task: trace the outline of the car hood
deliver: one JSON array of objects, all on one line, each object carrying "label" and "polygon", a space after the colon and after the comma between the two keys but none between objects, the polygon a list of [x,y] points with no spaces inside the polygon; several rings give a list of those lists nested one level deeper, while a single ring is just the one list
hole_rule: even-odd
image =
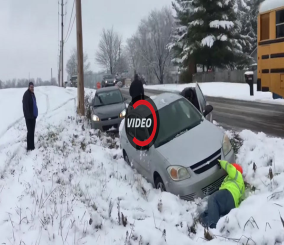
[{"label": "car hood", "polygon": [[119,104],[114,104],[97,107],[93,108],[93,113],[98,116],[98,117],[103,119],[105,118],[116,117],[116,116],[118,117],[122,110],[124,110],[126,107],[125,103],[117,103]]},{"label": "car hood", "polygon": [[194,128],[176,138],[161,146],[156,149],[169,163],[171,165],[177,165],[187,167],[189,167],[202,160],[208,157],[217,151],[221,149],[223,140],[224,132],[219,128],[214,125],[206,120],[205,120]]}]

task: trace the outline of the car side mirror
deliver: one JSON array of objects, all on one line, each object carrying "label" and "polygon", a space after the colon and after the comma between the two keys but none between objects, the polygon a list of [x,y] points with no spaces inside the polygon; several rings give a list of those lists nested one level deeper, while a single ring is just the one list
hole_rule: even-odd
[{"label": "car side mirror", "polygon": [[206,105],[206,106],[203,112],[204,117],[205,117],[213,111],[213,106],[211,105]]}]

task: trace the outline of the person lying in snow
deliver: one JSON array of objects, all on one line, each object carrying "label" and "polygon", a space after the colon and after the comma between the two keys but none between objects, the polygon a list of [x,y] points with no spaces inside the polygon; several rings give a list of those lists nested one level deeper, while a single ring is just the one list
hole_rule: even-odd
[{"label": "person lying in snow", "polygon": [[231,164],[227,161],[219,160],[221,167],[229,174],[223,181],[221,186],[218,191],[214,193],[209,197],[207,210],[200,216],[200,222],[204,227],[208,227],[214,229],[216,228],[217,223],[222,216],[226,215],[233,209],[239,206],[240,203],[245,191],[245,186],[242,174],[244,173],[241,166],[237,164]]}]

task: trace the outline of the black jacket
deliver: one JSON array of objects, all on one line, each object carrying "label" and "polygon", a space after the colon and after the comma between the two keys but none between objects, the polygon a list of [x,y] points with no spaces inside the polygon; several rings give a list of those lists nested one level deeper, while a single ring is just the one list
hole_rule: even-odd
[{"label": "black jacket", "polygon": [[[35,118],[33,112],[33,100],[32,96],[33,96],[29,89],[24,93],[22,102],[23,104],[23,109],[24,117],[27,119],[33,119]],[[34,94],[34,98],[36,99],[35,96]]]},{"label": "black jacket", "polygon": [[144,89],[142,81],[138,79],[134,80],[131,84],[129,91],[129,93],[132,98],[132,100],[136,98],[137,99],[138,97],[142,99],[143,99],[144,95]]},{"label": "black jacket", "polygon": [[[188,87],[189,88],[186,88],[179,94],[189,100],[200,112],[200,109],[198,99],[196,93],[192,88]],[[191,100],[187,98],[190,98],[191,96]]]}]

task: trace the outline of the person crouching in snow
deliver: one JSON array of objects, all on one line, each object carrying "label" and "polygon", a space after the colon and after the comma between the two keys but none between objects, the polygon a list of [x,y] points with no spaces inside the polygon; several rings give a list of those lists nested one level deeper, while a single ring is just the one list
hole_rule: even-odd
[{"label": "person crouching in snow", "polygon": [[228,214],[231,210],[238,207],[243,196],[245,191],[245,186],[242,174],[244,173],[241,166],[237,164],[231,164],[227,161],[219,160],[221,167],[226,171],[228,175],[223,181],[221,186],[218,191],[214,193],[209,197],[207,210],[200,216],[200,221],[203,226],[207,228],[215,229],[218,222],[221,217]]}]

